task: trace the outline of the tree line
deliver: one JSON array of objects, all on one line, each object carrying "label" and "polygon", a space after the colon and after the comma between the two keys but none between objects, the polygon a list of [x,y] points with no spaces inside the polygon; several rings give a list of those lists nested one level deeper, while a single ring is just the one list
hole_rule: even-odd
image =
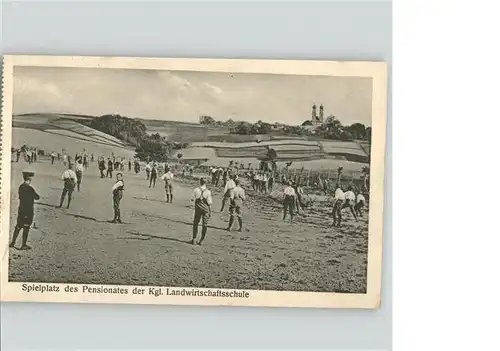
[{"label": "tree line", "polygon": [[134,119],[116,114],[107,114],[94,119],[87,125],[90,127],[117,138],[134,147],[135,147],[136,156],[140,161],[153,160],[160,162],[166,162],[171,154],[173,150],[179,149],[187,147],[187,143],[182,143],[169,141],[158,133],[151,134],[147,134],[145,125],[138,119]]},{"label": "tree line", "polygon": [[329,115],[322,124],[315,125],[309,120],[304,121],[301,125],[295,126],[278,123],[271,124],[260,120],[255,123],[243,121],[236,122],[231,119],[224,121],[216,121],[212,116],[200,116],[199,124],[215,127],[224,127],[229,128],[229,132],[233,134],[248,135],[268,134],[274,131],[281,132],[285,134],[297,136],[312,136],[326,139],[350,141],[351,140],[362,140],[371,141],[371,127],[360,123],[356,123],[349,125],[343,125],[334,115]]}]

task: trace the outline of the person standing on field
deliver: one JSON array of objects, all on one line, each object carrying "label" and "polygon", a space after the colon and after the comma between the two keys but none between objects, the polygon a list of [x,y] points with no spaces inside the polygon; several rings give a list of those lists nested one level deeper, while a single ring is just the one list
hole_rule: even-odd
[{"label": "person standing on field", "polygon": [[80,157],[77,162],[77,163],[75,167],[75,171],[77,179],[77,191],[80,192],[80,188],[83,174],[84,166],[83,166],[81,157]]},{"label": "person standing on field", "polygon": [[200,240],[195,244],[201,245],[206,235],[208,227],[208,222],[211,215],[212,198],[210,190],[208,190],[206,186],[206,182],[205,178],[200,178],[200,187],[195,188],[191,199],[195,204],[193,227],[192,239],[189,243],[194,245],[197,236],[198,230],[198,226],[201,219],[202,222],[202,232]]},{"label": "person standing on field", "polygon": [[148,162],[145,167],[146,175],[147,176],[147,180],[150,180],[151,166],[152,165]]},{"label": "person standing on field", "polygon": [[149,187],[149,188],[153,187],[154,189],[156,181],[157,177],[157,171],[158,173],[157,167],[158,169],[156,162],[154,162],[151,168],[151,172],[149,180],[150,180]]},{"label": "person standing on field", "polygon": [[344,205],[346,198],[345,199],[345,194],[339,184],[338,185],[337,183],[336,188],[334,195],[333,210],[332,209],[333,221],[333,226],[340,227],[342,218],[341,211]]},{"label": "person standing on field", "polygon": [[123,175],[120,171],[116,175],[116,179],[117,179],[116,183],[113,185],[112,190],[113,207],[114,213],[114,217],[112,221],[110,222],[115,223],[122,223],[121,218],[120,207],[120,203],[123,196],[124,186]]},{"label": "person standing on field", "polygon": [[226,202],[229,200],[236,185],[234,180],[234,176],[231,176],[229,180],[226,183],[225,187],[224,192],[221,209],[220,212],[223,212]]},{"label": "person standing on field", "polygon": [[104,171],[106,168],[104,157],[100,156],[98,160],[98,166],[100,173],[100,178],[104,178],[106,177],[104,173]]},{"label": "person standing on field", "polygon": [[290,213],[290,221],[292,222],[293,220],[294,210],[296,198],[296,194],[294,188],[289,184],[291,183],[287,181],[284,190],[284,205],[283,220],[285,220],[288,212]]},{"label": "person standing on field", "polygon": [[165,183],[166,202],[168,203],[172,203],[173,197],[172,186],[173,174],[167,166],[166,171],[166,172],[161,178]]},{"label": "person standing on field", "polygon": [[237,178],[234,182],[235,183],[235,187],[232,192],[230,196],[230,204],[229,211],[230,215],[229,222],[228,226],[226,230],[230,231],[232,226],[234,222],[234,217],[236,216],[238,221],[239,227],[238,231],[241,232],[243,223],[242,218],[242,207],[245,200],[245,193],[244,189],[240,187],[240,182]]},{"label": "person standing on field", "polygon": [[22,228],[23,232],[21,250],[28,250],[32,248],[27,245],[28,236],[30,228],[33,222],[34,214],[34,201],[40,199],[40,196],[36,193],[35,189],[31,186],[31,182],[34,172],[24,171],[23,174],[23,178],[24,182],[20,185],[18,192],[19,198],[19,204],[17,220],[12,239],[8,247],[15,247],[15,244]]},{"label": "person standing on field", "polygon": [[61,177],[61,180],[64,181],[64,187],[61,195],[59,208],[61,208],[65,198],[67,194],[68,197],[67,208],[69,209],[72,198],[72,194],[74,190],[75,186],[77,182],[77,177],[74,171],[73,170],[73,164],[69,162],[68,166],[68,170],[64,171]]},{"label": "person standing on field", "polygon": [[111,159],[109,158],[108,157],[107,168],[106,179],[109,176],[111,178],[113,177],[113,173],[112,175],[113,169],[113,163]]}]

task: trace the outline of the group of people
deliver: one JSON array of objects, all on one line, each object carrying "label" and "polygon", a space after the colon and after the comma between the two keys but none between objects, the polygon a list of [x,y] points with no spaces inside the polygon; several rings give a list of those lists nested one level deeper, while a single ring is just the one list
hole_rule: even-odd
[{"label": "group of people", "polygon": [[[208,222],[211,215],[213,202],[211,192],[206,185],[206,179],[202,177],[200,180],[200,185],[194,189],[191,199],[194,203],[194,213],[192,239],[190,243],[194,245],[201,245],[206,236],[208,228]],[[229,231],[232,229],[236,217],[238,224],[238,231],[241,232],[243,228],[242,210],[245,199],[245,191],[240,185],[240,181],[236,174],[232,174],[226,184],[222,202],[221,212],[223,212],[226,203],[229,202],[229,222],[226,230]],[[196,242],[200,220],[202,225],[202,230],[200,239]]]},{"label": "group of people", "polygon": [[210,166],[208,172],[208,173],[211,178],[211,184],[217,186],[222,185],[220,186],[225,187],[228,180],[234,175],[238,175],[238,169],[236,168],[224,167]]},{"label": "group of people", "polygon": [[25,161],[30,164],[34,162],[37,162],[38,156],[38,149],[33,147],[29,147],[25,145],[21,146],[23,147],[17,149],[13,149],[13,153],[14,152],[16,156],[16,161],[14,162],[18,163],[20,159],[20,158],[22,154]]},{"label": "group of people", "polygon": [[[125,172],[126,159],[124,156],[120,158],[113,156],[106,159],[104,156],[98,156],[98,168],[100,172],[100,178],[113,178],[113,171]],[[128,171],[132,171],[132,161],[129,157],[128,162]],[[138,160],[134,159],[134,162],[136,173],[138,173],[137,165],[139,165]],[[103,172],[106,171],[106,174]]]},{"label": "group of people", "polygon": [[251,170],[249,174],[249,178],[252,184],[252,188],[256,191],[262,193],[266,193],[271,192],[273,187],[275,176],[274,172],[270,171],[259,170],[257,171]]},{"label": "group of people", "polygon": [[359,217],[363,215],[362,211],[366,204],[366,200],[365,197],[357,187],[356,189],[351,185],[343,188],[341,185],[337,184],[334,194],[333,207],[332,213],[333,219],[333,226],[340,227],[342,219],[342,209],[349,208],[357,223]]},{"label": "group of people", "polygon": [[[229,205],[229,218],[226,230],[230,231],[237,222],[240,233],[243,228],[243,206],[246,199],[246,193],[242,186],[237,172],[228,167],[224,168],[210,167],[211,184],[215,186],[222,185],[224,189],[220,211],[222,214],[227,204]],[[190,200],[194,202],[194,213],[191,244],[201,245],[207,235],[208,223],[212,213],[213,200],[211,191],[207,187],[207,179],[204,177],[199,180],[199,186],[194,189]],[[31,185],[34,172],[26,171],[23,174],[23,182],[19,188],[19,197],[20,201],[17,222],[11,243],[13,247],[22,229],[23,235],[21,249],[30,249],[27,243],[28,235],[33,219],[34,201],[40,198]],[[93,161],[93,154],[89,156],[82,153],[77,153],[74,162],[64,151],[62,157],[66,167],[60,178],[63,183],[63,187],[58,208],[62,208],[67,197],[67,204],[66,209],[70,207],[74,190],[80,191],[84,169]],[[332,213],[334,226],[341,226],[343,209],[349,208],[356,221],[363,215],[362,211],[366,204],[366,199],[359,189],[352,186],[343,187],[337,183],[335,189]],[[122,223],[120,208],[120,203],[123,197],[125,185],[122,171],[124,170],[124,158],[108,158],[106,163],[104,156],[99,156],[98,165],[102,178],[107,177],[113,178],[113,171],[117,169],[116,180],[111,189],[114,216],[110,223]],[[291,180],[282,179],[284,183],[283,196],[283,221],[289,215],[292,222],[296,213],[300,213],[302,206],[303,189],[300,184]],[[159,179],[164,182],[165,188],[166,203],[173,203],[174,174],[168,164],[159,166],[159,162],[151,161],[145,165],[146,177],[150,188],[154,188],[161,168],[164,172]],[[275,173],[258,170],[250,172],[247,176],[254,191],[262,193],[266,193],[272,190]],[[202,229],[200,239],[197,240],[200,221]],[[132,167],[132,160],[128,159],[129,172]],[[134,169],[139,161],[134,159]],[[51,157],[55,158],[55,153],[51,153]],[[108,169],[105,176],[104,169]],[[62,158],[58,153],[58,159]],[[184,168],[182,174],[185,175]]]}]

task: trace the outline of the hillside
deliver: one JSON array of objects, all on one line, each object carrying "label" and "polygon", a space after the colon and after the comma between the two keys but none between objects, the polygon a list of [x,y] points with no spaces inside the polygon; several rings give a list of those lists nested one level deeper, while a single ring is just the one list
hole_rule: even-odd
[{"label": "hillside", "polygon": [[12,147],[19,148],[24,145],[33,146],[48,153],[52,151],[59,152],[64,148],[70,155],[85,149],[91,154],[108,156],[112,154],[129,158],[135,155],[134,149],[130,147],[117,138],[86,126],[94,117],[76,115],[54,114],[43,114],[26,114],[13,116],[12,123]]}]

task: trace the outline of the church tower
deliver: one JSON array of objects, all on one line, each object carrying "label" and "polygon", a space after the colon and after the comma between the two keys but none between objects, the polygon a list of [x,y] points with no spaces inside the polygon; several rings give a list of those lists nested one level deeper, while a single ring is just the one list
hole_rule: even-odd
[{"label": "church tower", "polygon": [[320,105],[319,110],[319,122],[323,123],[324,121],[324,106],[322,105]]},{"label": "church tower", "polygon": [[317,115],[317,113],[316,108],[318,107],[314,104],[312,107],[312,115],[311,119],[313,123],[316,123],[318,118]]}]

